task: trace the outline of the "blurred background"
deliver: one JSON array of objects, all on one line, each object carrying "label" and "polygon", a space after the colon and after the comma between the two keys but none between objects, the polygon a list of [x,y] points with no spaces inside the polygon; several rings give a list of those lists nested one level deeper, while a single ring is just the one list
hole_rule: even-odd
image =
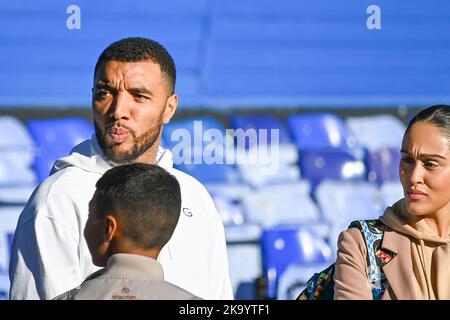
[{"label": "blurred background", "polygon": [[[371,0],[239,0],[144,0],[124,1],[2,0],[0,4],[0,181],[0,299],[7,299],[9,289],[8,270],[9,250],[18,216],[33,190],[48,174],[53,162],[93,133],[90,102],[94,66],[101,51],[113,41],[130,36],[148,37],[162,43],[174,57],[178,73],[176,89],[180,102],[176,116],[164,130],[163,145],[172,148],[171,133],[178,128],[193,130],[193,120],[202,121],[203,128],[228,129],[279,129],[279,171],[271,175],[261,175],[261,164],[197,165],[179,164],[178,168],[196,177],[208,188],[225,225],[232,282],[236,299],[291,299],[297,296],[308,278],[334,261],[338,234],[354,219],[377,218],[386,207],[402,197],[398,176],[399,150],[405,125],[415,112],[430,105],[450,102],[450,2],[446,0]],[[194,142],[192,147],[203,147],[203,141]],[[367,10],[375,4],[378,11]]]}]

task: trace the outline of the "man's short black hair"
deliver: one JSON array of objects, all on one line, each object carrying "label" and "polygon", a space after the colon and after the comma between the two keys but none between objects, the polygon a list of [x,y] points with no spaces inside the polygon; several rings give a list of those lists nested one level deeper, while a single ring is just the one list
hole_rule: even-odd
[{"label": "man's short black hair", "polygon": [[161,248],[168,242],[174,231],[180,215],[181,203],[181,196],[179,183],[175,177],[159,166],[140,163],[135,163],[115,167],[109,170],[100,178],[96,184],[97,189],[94,197],[96,213],[100,215],[111,214],[115,215],[118,219],[122,229],[124,237],[138,247],[147,249],[154,248]]},{"label": "man's short black hair", "polygon": [[154,40],[138,37],[132,37],[130,38],[126,38],[115,42],[110,45],[103,51],[99,57],[95,67],[94,78],[101,63],[109,61],[128,62],[140,62],[150,60],[158,64],[160,67],[163,74],[168,79],[170,92],[172,95],[174,92],[176,80],[176,69],[175,64],[171,56],[163,46]]}]

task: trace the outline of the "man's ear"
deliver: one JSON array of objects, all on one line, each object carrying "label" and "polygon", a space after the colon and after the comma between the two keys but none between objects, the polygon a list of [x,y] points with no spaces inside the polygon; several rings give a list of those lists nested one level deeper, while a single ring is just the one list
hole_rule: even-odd
[{"label": "man's ear", "polygon": [[169,123],[169,122],[173,116],[177,108],[178,104],[178,97],[176,94],[172,94],[168,99],[166,103],[163,119],[163,124],[165,124]]},{"label": "man's ear", "polygon": [[104,238],[104,242],[111,242],[111,241],[117,233],[118,229],[118,225],[117,220],[113,215],[107,214],[104,218],[105,225],[103,233]]}]

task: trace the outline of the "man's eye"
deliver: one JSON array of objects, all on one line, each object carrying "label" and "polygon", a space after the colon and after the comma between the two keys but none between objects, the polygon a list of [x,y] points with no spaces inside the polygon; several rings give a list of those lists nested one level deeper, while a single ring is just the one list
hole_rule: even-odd
[{"label": "man's eye", "polygon": [[144,101],[150,99],[146,96],[137,94],[136,96],[135,94],[135,99],[142,101]]},{"label": "man's eye", "polygon": [[105,97],[110,93],[107,91],[103,90],[99,90],[98,92],[97,90],[96,97],[96,98],[100,98],[100,99]]},{"label": "man's eye", "polygon": [[401,161],[408,164],[413,164],[415,162],[414,159],[413,159],[410,157],[403,157],[402,156]]}]

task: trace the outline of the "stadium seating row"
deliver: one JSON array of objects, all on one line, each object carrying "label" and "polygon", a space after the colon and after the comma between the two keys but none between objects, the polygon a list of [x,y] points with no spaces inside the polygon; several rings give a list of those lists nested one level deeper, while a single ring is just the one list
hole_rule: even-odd
[{"label": "stadium seating row", "polygon": [[165,45],[174,58],[178,69],[177,90],[184,107],[190,108],[212,106],[216,109],[229,109],[238,106],[284,108],[288,105],[322,107],[367,107],[376,108],[395,105],[423,105],[448,100],[449,85],[448,36],[450,29],[450,2],[443,0],[427,1],[419,0],[376,1],[382,12],[382,30],[369,30],[366,25],[368,3],[356,0],[346,1],[344,5],[332,0],[283,0],[280,4],[270,0],[222,1],[194,0],[189,1],[177,0],[137,0],[125,8],[120,1],[102,0],[95,1],[77,0],[81,13],[80,29],[69,30],[65,24],[70,15],[65,12],[71,3],[41,0],[38,5],[22,0],[3,1],[0,16],[0,84],[0,107],[18,106],[33,107],[89,107],[93,70],[98,56],[107,45],[121,38],[137,35],[154,39]]},{"label": "stadium seating row", "polygon": [[[397,178],[399,149],[404,128],[403,123],[395,117],[387,115],[348,118],[343,119],[332,113],[306,113],[289,115],[285,121],[268,114],[250,115],[232,115],[229,119],[230,130],[215,117],[205,116],[170,121],[163,131],[163,145],[171,149],[176,167],[189,173],[203,182],[210,192],[226,228],[233,283],[236,293],[240,283],[250,282],[264,274],[267,279],[267,295],[271,298],[286,296],[286,290],[277,293],[279,277],[293,266],[325,263],[335,256],[337,235],[355,218],[376,218],[387,205],[402,197],[402,190]],[[33,119],[23,123],[12,117],[4,116],[0,118],[0,127],[5,134],[0,137],[0,205],[13,221],[17,221],[18,212],[37,184],[46,178],[55,160],[69,153],[74,145],[90,137],[93,132],[92,124],[80,118]],[[285,227],[287,233],[299,232],[319,240],[327,254],[320,254],[322,260],[305,260],[298,256],[300,248],[308,247],[307,236],[298,237],[302,241],[292,242],[295,236],[282,235]],[[294,256],[283,253],[285,260],[276,258],[279,247],[265,240],[271,232],[288,239],[283,240]],[[7,236],[0,243],[0,268],[7,269]],[[252,264],[239,267],[243,256],[242,251],[254,257]],[[11,235],[16,223],[5,224],[4,235]],[[279,267],[271,267],[274,261],[286,261]],[[276,171],[269,172],[276,161]],[[208,154],[212,160],[219,163],[208,163]],[[250,162],[252,153],[257,161]],[[232,161],[226,164],[230,152]]]}]

